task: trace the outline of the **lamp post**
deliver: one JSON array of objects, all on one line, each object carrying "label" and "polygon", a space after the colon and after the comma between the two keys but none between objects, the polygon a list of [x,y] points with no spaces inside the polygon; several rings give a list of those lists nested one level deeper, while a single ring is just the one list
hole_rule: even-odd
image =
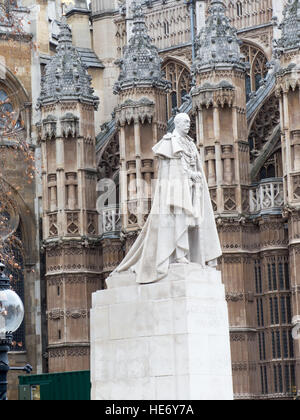
[{"label": "lamp post", "polygon": [[10,279],[6,276],[4,271],[5,267],[4,264],[0,263],[0,400],[7,400],[7,374],[9,370],[21,370],[28,373],[32,371],[32,367],[30,365],[20,368],[10,368],[8,359],[8,355],[12,342],[12,335],[20,326],[24,317],[24,307],[20,298],[10,287]]}]

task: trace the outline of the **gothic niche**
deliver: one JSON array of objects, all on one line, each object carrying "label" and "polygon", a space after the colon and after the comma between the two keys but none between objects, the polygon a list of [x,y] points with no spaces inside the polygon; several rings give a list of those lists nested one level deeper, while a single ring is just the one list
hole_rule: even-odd
[{"label": "gothic niche", "polygon": [[174,110],[176,111],[183,104],[185,96],[189,94],[191,87],[191,76],[189,68],[183,64],[174,60],[169,59],[163,65],[162,70],[164,74],[165,79],[171,82],[171,90],[167,97],[167,110],[168,120],[172,117]]}]

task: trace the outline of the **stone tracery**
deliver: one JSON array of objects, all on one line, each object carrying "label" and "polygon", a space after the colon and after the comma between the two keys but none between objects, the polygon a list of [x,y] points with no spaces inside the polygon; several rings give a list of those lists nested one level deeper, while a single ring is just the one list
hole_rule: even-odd
[{"label": "stone tracery", "polygon": [[190,71],[186,65],[170,58],[165,61],[162,67],[165,77],[171,84],[171,91],[168,95],[167,103],[168,115],[169,120],[172,115],[172,111],[180,107],[184,101],[185,97],[189,94],[191,87],[191,76]]},{"label": "stone tracery", "polygon": [[246,89],[247,97],[249,100],[251,92],[254,92],[258,90],[260,86],[260,83],[265,77],[267,75],[268,69],[267,65],[268,61],[266,56],[262,50],[255,46],[246,42],[245,41],[241,47],[241,51],[245,58],[245,61],[251,65],[247,73],[246,82]]},{"label": "stone tracery", "polygon": [[261,108],[254,120],[251,126],[249,137],[250,148],[252,159],[256,157],[259,152],[262,151],[264,144],[268,141],[274,130],[280,123],[280,119],[279,102],[274,93],[265,103]]}]

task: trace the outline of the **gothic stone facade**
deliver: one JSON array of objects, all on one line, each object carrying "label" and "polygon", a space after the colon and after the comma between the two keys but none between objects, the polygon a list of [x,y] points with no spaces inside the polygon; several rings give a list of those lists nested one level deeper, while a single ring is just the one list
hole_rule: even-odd
[{"label": "gothic stone facade", "polygon": [[[18,216],[24,259],[22,277],[26,315],[21,343],[11,354],[12,364],[30,362],[37,373],[84,369],[89,369],[89,313],[92,292],[104,286],[106,277],[116,267],[132,244],[145,221],[151,205],[151,183],[158,167],[150,149],[167,130],[172,131],[174,114],[179,110],[191,114],[192,132],[203,159],[223,249],[219,264],[225,285],[230,318],[233,378],[235,399],[293,399],[300,391],[300,341],[292,338],[293,318],[299,315],[299,261],[300,135],[299,72],[300,48],[296,27],[299,32],[300,6],[298,0],[234,0],[227,2],[212,0],[165,0],[143,1],[142,7],[130,0],[92,0],[90,7],[80,0],[68,6],[59,0],[26,0],[16,8],[16,2],[10,2],[10,14],[23,18],[25,35],[11,44],[10,37],[1,35],[1,47],[6,77],[1,77],[0,90],[9,97],[22,122],[21,134],[34,150],[39,168],[34,184],[22,184],[22,162],[15,166],[5,137],[1,136],[1,148],[6,155],[6,182],[8,186],[7,204]],[[16,399],[16,388],[12,386],[10,397]],[[6,23],[1,33],[10,31]]]}]

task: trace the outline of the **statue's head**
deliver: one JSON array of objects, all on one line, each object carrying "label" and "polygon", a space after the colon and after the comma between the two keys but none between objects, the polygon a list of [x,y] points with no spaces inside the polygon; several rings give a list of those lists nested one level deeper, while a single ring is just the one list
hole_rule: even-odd
[{"label": "statue's head", "polygon": [[191,121],[189,115],[185,113],[179,113],[181,114],[177,114],[174,120],[175,126],[176,131],[181,135],[184,136],[188,135],[191,125]]}]

